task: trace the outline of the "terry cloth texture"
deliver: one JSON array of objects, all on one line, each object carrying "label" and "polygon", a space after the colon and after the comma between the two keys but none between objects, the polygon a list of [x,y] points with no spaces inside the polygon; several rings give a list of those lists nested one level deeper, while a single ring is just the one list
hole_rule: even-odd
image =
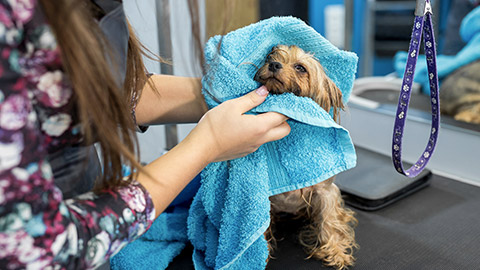
[{"label": "terry cloth texture", "polygon": [[[280,95],[269,95],[264,103],[249,112],[253,114],[274,111],[287,115],[290,119],[291,133],[281,140],[263,145],[255,152],[245,157],[226,162],[212,163],[202,171],[201,184],[189,209],[187,223],[184,216],[158,218],[146,234],[158,236],[150,239],[144,237],[130,244],[112,259],[112,269],[153,269],[160,269],[183,249],[181,234],[176,232],[187,232],[189,240],[194,247],[193,261],[196,269],[265,269],[268,253],[267,244],[263,235],[270,222],[270,207],[269,196],[313,185],[355,166],[356,156],[348,131],[334,122],[331,116],[311,99],[287,93]],[[231,32],[224,36],[219,49],[220,36],[212,37],[205,46],[206,74],[203,79],[203,92],[208,106],[212,108],[224,101],[241,96],[259,87],[259,83],[253,80],[254,75],[273,47],[279,44],[296,45],[308,52],[313,53],[323,66],[326,73],[342,91],[345,104],[350,95],[356,70],[357,58],[355,54],[339,50],[314,30],[302,21],[291,17],[274,17]],[[166,237],[171,232],[174,236]],[[171,238],[171,244],[166,243]]]},{"label": "terry cloth texture", "polygon": [[[269,95],[264,103],[254,109],[251,113],[261,113],[271,111],[282,113],[290,118],[291,133],[281,140],[265,144],[255,152],[245,157],[229,161],[210,164],[202,173],[202,183],[189,211],[188,224],[188,236],[194,247],[193,261],[197,269],[264,269],[268,255],[267,244],[263,235],[270,222],[270,207],[269,196],[313,185],[355,166],[356,156],[348,131],[334,122],[330,114],[324,110],[310,98],[296,96],[290,93],[279,95]],[[313,53],[323,66],[326,73],[342,91],[345,104],[350,95],[356,70],[357,58],[355,54],[339,50],[313,29],[300,20],[290,17],[274,17],[232,32],[223,37],[217,36],[212,38],[207,42],[205,51],[206,63],[206,74],[203,79],[203,92],[209,108],[215,107],[221,102],[241,96],[259,87],[259,83],[253,80],[256,71],[264,62],[267,55],[273,47],[280,44],[297,46],[308,52]]]},{"label": "terry cloth texture", "polygon": [[188,208],[184,207],[176,207],[174,212],[162,213],[155,221],[147,232],[138,239],[128,245],[110,259],[110,267],[114,270],[166,269],[169,264],[183,249],[188,241],[187,236],[187,223]]},{"label": "terry cloth texture", "polygon": [[[174,200],[170,205],[165,212],[160,215],[153,223],[148,231],[138,239],[128,245],[117,254],[110,259],[110,266],[112,270],[129,270],[134,269],[136,270],[165,269],[171,262],[184,248],[189,240],[187,237],[187,220],[188,212],[192,199],[197,192],[200,185],[200,175],[197,175]],[[129,167],[124,167],[124,175],[130,175]]]},{"label": "terry cloth texture", "polygon": [[[468,64],[480,59],[480,7],[477,7],[468,14],[462,21],[460,29],[460,35],[465,42],[468,44],[454,56],[446,55],[438,55],[437,60],[437,67],[438,77],[441,83],[444,78],[457,69]],[[426,94],[430,93],[428,74],[426,63],[425,55],[419,55],[417,61],[416,72],[414,77],[414,81],[420,83],[422,86],[422,92]],[[394,58],[394,66],[398,76],[403,76],[405,69],[406,62],[408,58],[408,53],[403,51],[397,53]]]}]

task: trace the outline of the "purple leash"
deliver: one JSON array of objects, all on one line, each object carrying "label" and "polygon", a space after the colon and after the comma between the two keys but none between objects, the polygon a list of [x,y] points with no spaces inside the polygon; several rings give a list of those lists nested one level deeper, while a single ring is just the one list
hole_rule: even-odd
[{"label": "purple leash", "polygon": [[[412,178],[418,175],[426,166],[432,155],[436,145],[439,129],[440,116],[439,105],[439,88],[436,63],[436,56],[434,34],[431,16],[432,16],[432,10],[430,0],[417,0],[417,7],[415,13],[415,18],[406,66],[399,98],[397,111],[395,119],[392,146],[392,157],[394,166],[398,172]],[[430,85],[432,116],[431,133],[426,148],[418,160],[412,167],[405,171],[401,160],[402,141],[413,81],[422,35],[422,29],[424,33],[424,39],[425,51]]]}]

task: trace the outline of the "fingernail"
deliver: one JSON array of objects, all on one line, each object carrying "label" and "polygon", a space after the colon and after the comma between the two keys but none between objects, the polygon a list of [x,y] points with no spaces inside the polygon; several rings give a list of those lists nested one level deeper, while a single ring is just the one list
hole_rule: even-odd
[{"label": "fingernail", "polygon": [[262,86],[258,88],[255,92],[259,95],[261,96],[265,96],[268,95],[269,92],[268,91],[266,87],[267,86],[262,85]]}]

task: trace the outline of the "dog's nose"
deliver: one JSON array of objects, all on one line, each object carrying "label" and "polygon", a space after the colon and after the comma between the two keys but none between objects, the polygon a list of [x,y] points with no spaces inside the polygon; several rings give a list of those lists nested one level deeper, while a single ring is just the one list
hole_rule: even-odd
[{"label": "dog's nose", "polygon": [[283,68],[281,67],[283,67],[281,63],[277,62],[271,62],[269,65],[269,70],[273,72],[275,72],[281,69]]}]

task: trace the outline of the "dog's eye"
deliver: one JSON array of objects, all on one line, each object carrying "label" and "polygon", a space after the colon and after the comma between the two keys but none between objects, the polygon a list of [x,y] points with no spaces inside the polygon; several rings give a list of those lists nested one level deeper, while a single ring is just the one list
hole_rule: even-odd
[{"label": "dog's eye", "polygon": [[299,64],[295,65],[295,70],[299,72],[305,73],[306,71],[305,67]]}]

